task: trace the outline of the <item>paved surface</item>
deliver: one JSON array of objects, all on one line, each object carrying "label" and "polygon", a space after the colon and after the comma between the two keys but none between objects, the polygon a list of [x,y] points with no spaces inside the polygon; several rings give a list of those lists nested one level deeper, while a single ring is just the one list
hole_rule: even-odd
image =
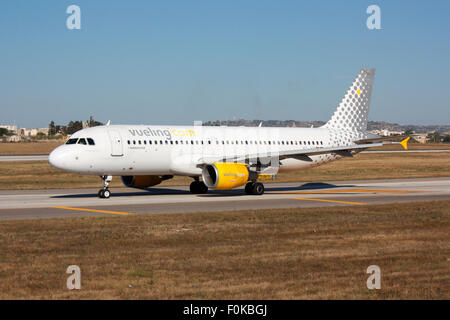
[{"label": "paved surface", "polygon": [[0,162],[4,162],[21,161],[44,161],[48,160],[48,155],[19,155],[15,156],[0,156]]},{"label": "paved surface", "polygon": [[441,178],[409,179],[354,181],[341,181],[322,183],[278,183],[266,184],[266,193],[262,196],[245,195],[242,189],[238,189],[221,192],[211,192],[205,195],[191,195],[186,186],[153,188],[146,190],[138,190],[126,188],[112,188],[112,197],[108,199],[97,199],[97,190],[89,189],[43,190],[26,190],[0,191],[0,220],[65,217],[103,215],[124,215],[140,213],[179,213],[233,210],[306,207],[356,205],[354,206],[373,204],[450,199],[450,178]]}]

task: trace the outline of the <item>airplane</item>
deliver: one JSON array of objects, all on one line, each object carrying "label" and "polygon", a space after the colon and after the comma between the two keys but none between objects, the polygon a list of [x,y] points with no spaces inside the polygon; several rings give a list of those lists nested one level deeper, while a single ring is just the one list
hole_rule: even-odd
[{"label": "airplane", "polygon": [[[279,172],[287,172],[310,168],[346,157],[350,157],[368,148],[382,146],[385,138],[367,132],[368,115],[375,73],[375,69],[365,67],[359,71],[331,118],[325,125],[317,128],[255,127],[207,126],[111,125],[109,121],[106,125],[83,129],[75,133],[63,144],[50,153],[49,162],[55,168],[74,173],[100,176],[104,185],[98,192],[98,198],[109,198],[111,194],[109,186],[113,176],[119,176],[126,187],[147,188],[178,175],[192,177],[193,181],[190,185],[190,192],[194,194],[205,194],[209,189],[224,190],[245,186],[245,194],[260,195],[264,194],[264,185],[260,181],[266,179],[274,179]],[[408,137],[400,143],[406,150]]]}]

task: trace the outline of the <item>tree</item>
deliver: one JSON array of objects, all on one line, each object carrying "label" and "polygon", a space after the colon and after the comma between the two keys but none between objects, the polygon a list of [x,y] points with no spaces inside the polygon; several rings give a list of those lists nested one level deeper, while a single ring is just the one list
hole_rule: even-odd
[{"label": "tree", "polygon": [[445,143],[450,143],[450,135],[446,135],[443,139],[442,141]]},{"label": "tree", "polygon": [[65,134],[70,135],[71,135],[76,132],[82,129],[83,127],[82,121],[70,121],[67,127],[66,126]]},{"label": "tree", "polygon": [[51,136],[56,135],[57,133],[56,127],[54,121],[52,120],[49,125],[49,130],[48,135]]},{"label": "tree", "polygon": [[432,143],[438,143],[442,141],[442,138],[439,132],[435,131],[436,132],[430,133],[427,136],[427,142]]},{"label": "tree", "polygon": [[93,116],[90,116],[90,118],[88,122],[89,127],[99,126],[103,125],[103,123],[98,121],[94,120]]},{"label": "tree", "polygon": [[405,130],[404,133],[405,136],[409,136],[413,134],[415,132],[413,130],[408,128],[408,129]]},{"label": "tree", "polygon": [[15,135],[12,132],[5,128],[0,128],[0,137],[7,136]]}]

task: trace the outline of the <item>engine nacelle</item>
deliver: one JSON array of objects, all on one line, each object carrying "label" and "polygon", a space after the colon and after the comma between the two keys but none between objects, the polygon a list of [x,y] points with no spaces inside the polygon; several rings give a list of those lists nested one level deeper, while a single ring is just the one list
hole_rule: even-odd
[{"label": "engine nacelle", "polygon": [[144,188],[156,185],[162,182],[163,180],[164,179],[159,176],[152,175],[149,175],[145,176],[122,176],[121,179],[123,184],[128,187],[139,188]]},{"label": "engine nacelle", "polygon": [[203,181],[208,188],[220,190],[225,190],[234,188],[239,187],[245,184],[250,180],[258,178],[256,172],[249,171],[246,164],[236,163],[219,163],[215,162],[215,163],[207,165],[203,168],[202,173],[202,177]]}]

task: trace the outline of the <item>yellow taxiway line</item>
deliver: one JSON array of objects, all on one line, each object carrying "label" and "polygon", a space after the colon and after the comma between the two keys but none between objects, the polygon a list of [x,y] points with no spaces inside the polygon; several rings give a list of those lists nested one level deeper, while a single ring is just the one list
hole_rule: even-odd
[{"label": "yellow taxiway line", "polygon": [[117,214],[120,215],[134,215],[134,213],[120,212],[115,211],[99,210],[95,209],[79,208],[69,207],[61,206],[57,206],[59,207],[54,207],[52,208],[69,210],[80,211],[90,212],[99,213]]},{"label": "yellow taxiway line", "polygon": [[297,200],[304,200],[315,201],[328,202],[337,203],[348,204],[363,205],[367,205],[367,203],[352,202],[344,201],[332,200],[322,199],[304,198],[294,198]]}]

